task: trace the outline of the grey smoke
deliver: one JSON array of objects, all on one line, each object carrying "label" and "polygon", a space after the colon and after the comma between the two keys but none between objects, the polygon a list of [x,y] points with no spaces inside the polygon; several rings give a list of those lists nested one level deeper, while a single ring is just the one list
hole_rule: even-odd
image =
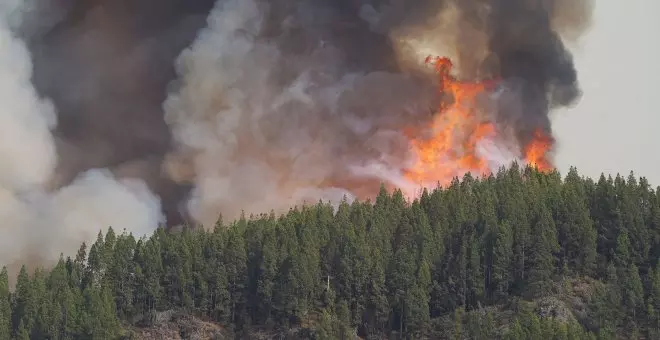
[{"label": "grey smoke", "polygon": [[[195,169],[188,179],[195,185],[189,207],[193,218],[209,226],[220,213],[232,219],[243,211],[251,213],[282,209],[305,200],[313,202],[319,199],[337,201],[345,195],[350,198],[357,193],[348,181],[369,182],[350,168],[368,166],[368,161],[381,161],[388,157],[393,158],[394,164],[405,162],[403,150],[392,150],[391,138],[400,136],[399,128],[432,106],[433,89],[428,82],[408,74],[392,72],[362,60],[351,60],[356,52],[342,49],[353,44],[358,37],[335,35],[329,30],[345,15],[328,3],[310,2],[297,5],[284,17],[272,17],[278,4],[253,1],[223,1],[217,3],[208,20],[208,27],[202,31],[193,45],[182,54],[178,62],[180,89],[165,101],[165,118],[172,130],[177,149],[168,165],[176,174],[179,167]],[[392,58],[390,53],[372,56],[373,60]],[[374,34],[366,28],[363,34],[365,39]],[[365,46],[364,55],[374,53]]]},{"label": "grey smoke", "polygon": [[33,57],[35,70],[33,81],[38,92],[52,99],[59,111],[59,124],[54,132],[60,160],[52,186],[57,187],[71,182],[79,172],[89,168],[108,167],[118,176],[136,176],[146,181],[151,189],[160,197],[169,223],[181,223],[180,202],[188,189],[169,180],[160,170],[163,155],[170,149],[170,132],[163,120],[162,105],[167,93],[167,85],[175,76],[173,63],[176,57],[194,38],[197,32],[202,26],[214,0],[169,0],[165,1],[145,0],[138,1],[126,0],[31,0],[30,22],[23,30]]},{"label": "grey smoke", "polygon": [[118,180],[106,170],[89,169],[77,175],[71,183],[50,191],[50,183],[55,176],[58,160],[55,138],[52,133],[57,123],[57,112],[52,102],[40,96],[32,86],[32,65],[29,52],[23,41],[18,38],[15,29],[21,25],[17,20],[23,13],[26,3],[12,0],[0,5],[0,91],[0,100],[3,108],[0,112],[0,161],[3,165],[0,171],[0,253],[0,264],[10,265],[28,260],[42,263],[54,260],[62,252],[69,253],[84,241],[94,241],[97,232],[112,226],[142,235],[151,231],[162,222],[159,199],[152,194],[142,181],[127,179]]},{"label": "grey smoke", "polygon": [[576,104],[580,94],[575,69],[564,43],[576,39],[589,25],[592,2],[585,0],[364,0],[360,1],[330,0],[197,0],[7,0],[0,3],[2,34],[0,97],[7,109],[0,113],[2,134],[0,182],[4,204],[0,213],[17,222],[4,224],[0,263],[22,258],[55,256],[110,224],[143,232],[162,222],[160,209],[171,226],[185,221],[212,224],[220,213],[231,219],[239,214],[284,209],[299,202],[373,196],[381,182],[413,192],[416,188],[400,174],[410,156],[403,128],[429,125],[439,101],[432,74],[422,63],[428,54],[451,56],[460,78],[470,80],[498,77],[503,81],[498,92],[484,102],[485,117],[497,123],[506,140],[489,142],[479,148],[495,166],[508,162],[537,128],[552,133],[548,117],[553,107]]},{"label": "grey smoke", "polygon": [[[406,143],[401,134],[402,128],[430,119],[429,113],[435,105],[431,79],[421,66],[426,53],[448,54],[458,63],[460,76],[467,79],[502,78],[507,95],[496,96],[487,115],[515,140],[517,149],[526,144],[537,129],[550,133],[549,112],[554,105],[571,105],[579,96],[579,86],[571,58],[554,26],[559,21],[564,27],[584,24],[554,18],[559,13],[567,14],[566,5],[576,9],[591,6],[587,1],[387,1],[337,2],[317,0],[304,2],[243,0],[217,1],[208,19],[208,25],[178,60],[178,88],[165,103],[165,118],[172,131],[176,147],[167,165],[176,179],[195,184],[188,210],[196,220],[209,224],[221,213],[235,218],[241,211],[256,212],[286,207],[304,200],[337,199],[337,195],[373,195],[379,182],[384,181],[411,190],[412,184],[405,181],[400,172],[407,162]],[[504,150],[487,159],[495,163],[514,158]],[[499,149],[485,144],[480,150],[492,150]]]}]

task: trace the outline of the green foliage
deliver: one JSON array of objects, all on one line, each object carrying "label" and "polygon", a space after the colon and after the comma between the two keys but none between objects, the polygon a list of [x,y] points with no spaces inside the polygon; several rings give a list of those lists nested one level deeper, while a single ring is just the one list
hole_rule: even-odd
[{"label": "green foliage", "polygon": [[503,335],[503,339],[520,340],[534,340],[538,339],[567,340],[585,340],[596,339],[595,335],[586,331],[578,324],[574,322],[564,323],[551,318],[545,319],[540,319],[536,315],[530,314],[526,314],[515,319],[512,325]]},{"label": "green foliage", "polygon": [[[389,194],[383,187],[374,202],[341,202],[336,208],[324,203],[292,209],[280,217],[273,213],[242,218],[226,225],[220,218],[212,230],[189,229],[174,234],[161,229],[142,239],[110,229],[90,246],[83,244],[73,258],[63,258],[49,271],[21,269],[10,292],[6,268],[0,272],[0,339],[115,339],[123,336],[122,326],[153,321],[154,313],[175,308],[237,330],[311,327],[316,339],[349,339],[357,335],[369,339],[387,337],[414,339],[436,338],[475,339],[610,339],[618,336],[657,338],[660,332],[660,190],[652,190],[644,178],[602,177],[596,182],[582,177],[572,168],[563,181],[556,172],[545,174],[515,165],[486,178],[457,178],[447,187],[423,192],[418,199],[408,203],[400,191]],[[567,278],[588,278],[594,283],[581,323],[540,316],[520,302],[557,293]]]},{"label": "green foliage", "polygon": [[8,273],[6,267],[3,267],[0,271],[0,339],[9,339],[11,335],[11,316],[10,299],[9,290]]}]

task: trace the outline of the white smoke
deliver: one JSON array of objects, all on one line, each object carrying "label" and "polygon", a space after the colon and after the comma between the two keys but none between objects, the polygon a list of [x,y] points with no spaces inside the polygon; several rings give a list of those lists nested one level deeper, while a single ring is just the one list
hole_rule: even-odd
[{"label": "white smoke", "polygon": [[55,175],[57,157],[54,138],[51,132],[55,127],[57,119],[55,109],[50,101],[40,98],[31,83],[32,67],[30,56],[25,44],[14,33],[26,2],[19,0],[5,0],[0,5],[0,102],[2,106],[0,113],[0,205],[0,265],[29,260],[44,262],[55,260],[60,253],[71,253],[84,241],[93,241],[99,230],[104,230],[111,226],[132,232],[140,236],[154,229],[162,220],[158,198],[151,194],[144,184],[135,180],[117,180],[106,170],[90,170],[82,174],[70,185],[55,191],[46,190]]},{"label": "white smoke", "polygon": [[321,200],[334,202],[361,196],[363,183],[378,183],[366,190],[370,196],[377,192],[380,181],[401,189],[411,198],[422,188],[403,176],[403,171],[410,163],[409,140],[402,135],[402,126],[417,119],[428,120],[436,94],[428,84],[419,85],[410,74],[377,71],[358,73],[343,65],[344,56],[341,49],[319,36],[318,45],[305,53],[290,53],[284,46],[297,43],[295,33],[287,36],[287,29],[297,27],[309,34],[315,34],[316,25],[304,21],[333,19],[302,14],[300,18],[289,17],[282,25],[282,45],[278,40],[261,38],[269,8],[266,2],[250,0],[218,1],[208,18],[208,27],[200,32],[195,42],[181,54],[176,67],[180,77],[177,87],[164,104],[165,118],[171,129],[177,149],[166,165],[172,178],[195,185],[187,209],[196,221],[208,226],[213,224],[221,212],[226,219],[236,218],[241,212],[256,213],[286,209],[296,204]]},{"label": "white smoke", "polygon": [[[258,213],[285,209],[304,202],[374,196],[381,181],[401,189],[411,198],[424,186],[434,186],[438,183],[412,183],[404,173],[416,156],[403,132],[410,125],[418,128],[433,121],[439,98],[432,85],[433,69],[422,62],[428,54],[447,55],[456,59],[459,78],[474,79],[493,76],[499,70],[481,69],[491,54],[489,25],[473,26],[461,2],[452,2],[450,7],[437,6],[437,15],[416,16],[402,1],[377,9],[364,5],[358,11],[362,21],[355,20],[349,6],[337,6],[331,3],[246,0],[218,0],[207,20],[208,26],[200,32],[193,44],[180,55],[176,65],[179,78],[164,105],[165,119],[172,132],[175,148],[164,165],[172,179],[194,186],[187,209],[195,221],[211,226],[220,213],[229,220],[243,213]],[[476,151],[492,171],[522,157],[517,133],[524,126],[545,126],[546,114],[540,115],[540,122],[534,122],[523,100],[523,92],[507,84],[478,105],[480,118],[496,125],[497,135],[479,142]],[[431,166],[445,169],[437,180],[444,184],[470,170],[450,157]],[[508,28],[506,11],[495,11],[492,19]],[[513,43],[525,43],[525,39],[513,36]]]},{"label": "white smoke", "polygon": [[[186,173],[181,168],[193,168],[187,179],[195,183],[188,209],[194,219],[208,226],[212,224],[220,212],[227,218],[237,217],[241,212],[256,213],[285,209],[298,203],[322,200],[338,201],[344,197],[351,199],[353,193],[332,184],[332,180],[338,171],[351,171],[342,164],[352,164],[350,140],[342,140],[341,135],[362,134],[372,129],[373,119],[368,117],[362,119],[344,108],[364,99],[359,94],[367,94],[371,82],[378,84],[400,76],[376,73],[368,75],[343,74],[335,77],[328,68],[341,59],[333,47],[320,45],[307,57],[286,56],[276,45],[256,38],[263,24],[266,4],[248,0],[218,1],[208,19],[208,27],[202,31],[191,47],[183,52],[178,62],[181,86],[165,103],[165,119],[171,128],[178,147],[178,156],[168,165],[171,173]],[[282,66],[294,62],[293,79],[287,86],[275,85],[273,79]],[[384,110],[379,116],[388,116]]]}]

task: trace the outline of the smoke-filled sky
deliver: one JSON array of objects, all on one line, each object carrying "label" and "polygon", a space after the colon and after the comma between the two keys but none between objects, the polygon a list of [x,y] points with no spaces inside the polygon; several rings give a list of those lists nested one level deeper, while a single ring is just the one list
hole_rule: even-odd
[{"label": "smoke-filled sky", "polygon": [[[0,227],[0,265],[9,265],[11,270],[16,270],[17,264],[27,262],[47,263],[57,258],[60,253],[74,249],[83,241],[93,240],[99,230],[112,226],[119,230],[126,229],[139,235],[151,232],[163,220],[159,200],[141,180],[133,178],[119,178],[108,170],[89,167],[70,177],[68,182],[57,186],[58,167],[63,155],[58,149],[59,140],[55,133],[61,112],[50,99],[42,96],[33,85],[34,67],[28,46],[19,36],[21,29],[28,36],[33,18],[28,10],[30,2],[19,0],[9,0],[0,3],[0,110]],[[63,86],[67,83],[63,76],[60,81]]]},{"label": "smoke-filled sky", "polygon": [[[0,264],[54,257],[108,226],[144,234],[166,220],[170,226],[186,220],[211,225],[220,213],[231,219],[244,211],[257,213],[286,208],[303,201],[338,200],[343,196],[363,198],[375,193],[381,180],[398,187],[414,185],[403,175],[411,159],[410,130],[425,134],[423,127],[435,126],[439,101],[435,77],[422,63],[428,53],[451,56],[458,77],[468,81],[499,79],[498,88],[481,96],[476,108],[454,108],[470,111],[456,138],[456,152],[461,153],[461,139],[470,138],[470,127],[486,122],[495,126],[497,133],[481,151],[496,166],[518,159],[539,132],[559,138],[558,163],[563,169],[574,164],[588,174],[632,169],[651,178],[660,165],[653,156],[653,82],[644,80],[657,78],[658,49],[649,8],[636,7],[637,2],[598,1],[593,19],[590,0],[373,0],[353,1],[319,0],[296,1],[284,0],[94,0],[6,0],[0,4],[0,160],[4,165],[0,172]],[[456,176],[471,170],[455,162]],[[577,66],[567,49],[577,51]]]},{"label": "smoke-filled sky", "polygon": [[564,173],[573,164],[584,174],[597,177],[602,172],[627,174],[632,170],[637,174],[648,178],[652,185],[660,185],[660,21],[656,19],[660,10],[660,2],[653,0],[597,0],[591,29],[582,37],[580,45],[573,51],[584,96],[576,107],[555,113],[553,125],[558,141],[557,164]]}]

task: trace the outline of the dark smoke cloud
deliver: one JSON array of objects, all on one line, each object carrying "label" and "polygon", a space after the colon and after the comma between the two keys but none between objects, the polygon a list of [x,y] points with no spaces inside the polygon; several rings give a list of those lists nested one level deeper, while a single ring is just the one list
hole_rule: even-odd
[{"label": "dark smoke cloud", "polygon": [[566,43],[576,41],[590,24],[593,5],[591,0],[569,1],[565,0],[472,0],[466,1],[455,0],[439,3],[440,14],[403,28],[402,39],[415,41],[420,40],[452,56],[459,67],[461,76],[467,79],[502,78],[502,88],[508,98],[499,102],[500,108],[493,119],[514,130],[520,145],[526,145],[537,129],[552,136],[549,115],[551,109],[576,103],[581,94],[577,78],[577,73],[570,53],[566,47]]},{"label": "dark smoke cloud", "polygon": [[[488,116],[517,139],[519,148],[529,141],[537,129],[550,132],[549,110],[554,106],[571,104],[579,95],[574,66],[557,31],[556,22],[571,26],[574,20],[559,20],[556,15],[567,12],[565,5],[575,9],[591,5],[584,1],[397,1],[227,1],[219,1],[209,17],[209,25],[179,60],[180,88],[166,100],[165,117],[172,130],[177,148],[170,166],[174,174],[185,173],[195,186],[189,208],[194,218],[209,223],[219,211],[234,217],[242,210],[261,211],[319,197],[330,199],[358,193],[351,184],[368,182],[365,177],[405,187],[411,187],[399,173],[406,162],[405,141],[401,136],[402,127],[429,119],[428,110],[434,106],[433,86],[419,66],[427,53],[448,54],[458,63],[461,78],[503,78],[495,108],[491,105]],[[375,193],[373,186],[365,191]]]},{"label": "dark smoke cloud", "polygon": [[175,77],[173,63],[180,51],[192,42],[198,30],[205,26],[205,19],[213,4],[212,0],[185,1],[181,0],[156,1],[104,0],[87,1],[79,0],[32,0],[30,19],[22,28],[28,39],[34,63],[34,81],[36,89],[45,96],[50,97],[59,110],[59,124],[55,132],[60,156],[57,176],[51,186],[56,187],[68,183],[82,170],[94,167],[111,167],[120,175],[128,174],[147,180],[152,188],[162,199],[166,214],[171,223],[181,223],[179,203],[187,190],[161,176],[160,165],[163,156],[170,147],[170,132],[163,120],[162,105],[167,93],[167,84]]},{"label": "dark smoke cloud", "polygon": [[48,0],[29,0],[21,20],[6,21],[27,43],[33,63],[32,81],[40,97],[50,98],[59,116],[51,134],[58,166],[46,177],[45,192],[59,192],[90,168],[109,168],[116,178],[141,178],[160,199],[169,224],[180,224],[186,215],[196,222],[212,223],[219,212],[233,218],[242,211],[259,212],[284,208],[305,201],[372,196],[381,181],[408,189],[415,187],[400,175],[409,159],[407,139],[401,134],[404,127],[427,124],[438,104],[433,75],[422,63],[428,54],[447,55],[455,61],[459,78],[470,80],[497,77],[504,81],[487,113],[520,147],[527,142],[536,128],[551,132],[549,113],[553,107],[574,104],[580,93],[572,59],[564,44],[579,37],[589,23],[592,2],[585,0],[406,0],[270,0]]},{"label": "dark smoke cloud", "polygon": [[97,169],[84,169],[65,185],[54,188],[49,185],[56,176],[57,163],[61,161],[57,151],[56,139],[53,133],[57,126],[59,113],[54,103],[36,91],[31,81],[34,75],[29,51],[24,41],[19,38],[35,32],[41,26],[31,26],[31,2],[19,0],[7,0],[0,3],[0,98],[3,108],[0,112],[0,161],[3,165],[0,171],[0,220],[4,221],[0,227],[0,264],[26,263],[24,261],[45,262],[55,259],[63,251],[74,249],[83,241],[93,240],[98,230],[114,225],[142,235],[152,230],[162,219],[159,199],[153,195],[142,181],[128,178],[119,179],[107,170]]},{"label": "dark smoke cloud", "polygon": [[[572,3],[548,1],[523,1],[497,0],[489,1],[491,10],[481,23],[488,34],[488,46],[489,54],[486,60],[486,72],[510,82],[518,81],[520,97],[522,102],[522,119],[517,122],[516,130],[522,143],[527,143],[535,130],[539,128],[551,136],[549,112],[551,108],[570,105],[578,99],[581,93],[578,85],[577,74],[571,55],[565,47],[559,34],[553,26],[553,16],[560,10],[559,5],[567,5],[579,12],[581,7],[591,5],[586,1],[576,1]],[[562,8],[560,14],[567,11]]]}]

